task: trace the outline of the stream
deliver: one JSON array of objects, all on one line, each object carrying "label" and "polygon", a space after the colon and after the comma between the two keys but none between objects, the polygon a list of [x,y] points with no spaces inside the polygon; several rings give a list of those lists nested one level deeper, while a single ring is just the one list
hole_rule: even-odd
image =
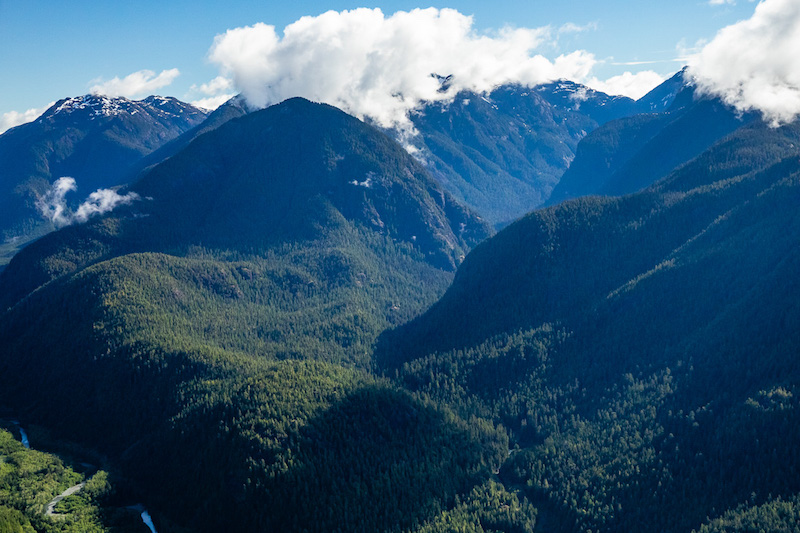
[{"label": "stream", "polygon": [[145,510],[141,513],[142,522],[143,521],[148,527],[152,533],[157,533],[151,517],[149,513]]},{"label": "stream", "polygon": [[30,445],[27,433],[21,426],[18,420],[12,420],[13,424],[16,426],[20,433],[21,441],[24,447],[30,449]]}]

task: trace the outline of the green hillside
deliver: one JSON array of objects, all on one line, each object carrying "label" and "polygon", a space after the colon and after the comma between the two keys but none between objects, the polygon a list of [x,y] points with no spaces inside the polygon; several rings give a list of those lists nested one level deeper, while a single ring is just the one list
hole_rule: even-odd
[{"label": "green hillside", "polygon": [[[193,139],[185,148],[148,171],[131,189],[144,198],[107,216],[60,230],[26,247],[0,274],[0,403],[68,438],[106,454],[119,464],[133,494],[157,514],[159,531],[568,532],[743,531],[791,527],[800,487],[798,402],[800,327],[797,273],[800,269],[800,126],[743,125],[641,192],[620,197],[586,197],[530,213],[489,239],[486,223],[452,198],[423,167],[386,135],[331,107],[297,99],[233,119]],[[25,511],[15,507],[0,519],[22,527]]]},{"label": "green hillside", "polygon": [[800,309],[797,304],[800,230],[800,162],[796,146],[797,124],[777,129],[754,125],[725,140],[648,190],[621,198],[585,198],[530,214],[475,249],[464,262],[447,294],[423,316],[381,338],[377,357],[382,366],[408,388],[423,392],[463,413],[477,414],[504,426],[518,449],[504,466],[500,477],[507,486],[519,487],[537,508],[543,528],[570,531],[689,531],[742,520],[740,506],[772,509],[777,496],[790,503],[800,490],[796,473],[800,467],[797,400]]},{"label": "green hillside", "polygon": [[[383,134],[333,108],[297,99],[229,122],[193,141],[185,150],[152,169],[133,189],[146,199],[115,215],[59,231],[24,249],[1,275],[4,313],[0,322],[2,401],[62,434],[116,457],[145,503],[170,520],[194,530],[397,531],[412,529],[448,510],[489,480],[507,454],[507,435],[490,423],[458,417],[448,409],[370,375],[372,342],[382,330],[410,319],[435,300],[452,278],[452,271],[469,248],[489,233],[484,223],[454,201],[402,148]],[[474,512],[460,512],[466,521],[483,507],[479,496],[472,496]],[[480,492],[481,497],[513,498],[497,488]]]}]

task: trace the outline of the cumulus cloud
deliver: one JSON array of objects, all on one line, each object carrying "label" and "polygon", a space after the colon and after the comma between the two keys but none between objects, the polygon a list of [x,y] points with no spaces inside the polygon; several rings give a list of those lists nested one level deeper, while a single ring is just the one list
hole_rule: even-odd
[{"label": "cumulus cloud", "polygon": [[613,95],[623,95],[634,99],[638,99],[663,82],[665,78],[659,74],[650,70],[635,73],[627,72],[610,78],[606,80],[599,80],[595,78],[586,81],[587,85],[597,90]]},{"label": "cumulus cloud", "polygon": [[109,80],[96,79],[89,83],[94,83],[90,89],[90,93],[114,97],[122,96],[128,98],[133,98],[152,94],[157,90],[171,84],[180,73],[176,67],[172,69],[164,70],[158,74],[150,70],[142,70],[129,74],[123,78],[115,77]]},{"label": "cumulus cloud", "polygon": [[193,106],[207,110],[212,111],[216,109],[223,104],[232,98],[235,94],[231,93],[208,97],[189,101]]},{"label": "cumulus cloud", "polygon": [[[234,96],[235,97],[233,80],[224,76],[219,76],[206,83],[199,85],[195,84],[191,86],[188,98],[194,106],[203,108],[209,110],[214,110]],[[198,93],[204,96],[201,98],[193,98],[192,93],[196,96]]]},{"label": "cumulus cloud", "polygon": [[67,207],[66,197],[67,193],[77,190],[76,180],[71,177],[61,177],[53,183],[50,189],[37,199],[36,206],[42,216],[59,228],[76,223],[82,223],[88,221],[91,217],[109,212],[121,205],[127,205],[140,198],[138,194],[131,192],[125,195],[121,195],[110,189],[100,189],[90,194],[88,198],[78,206],[74,212]]},{"label": "cumulus cloud", "polygon": [[[552,43],[553,28],[506,28],[490,34],[474,31],[472,18],[451,9],[417,9],[385,16],[381,10],[363,8],[339,12],[331,11],[315,17],[304,17],[286,27],[280,37],[273,26],[262,23],[230,30],[217,36],[209,52],[209,59],[220,67],[222,74],[232,79],[252,107],[264,107],[296,95],[331,104],[359,117],[370,117],[382,126],[409,128],[408,113],[424,101],[451,101],[459,90],[488,91],[501,84],[514,82],[532,86],[559,78],[581,81],[586,78],[597,61],[591,53],[579,51],[549,59],[534,51]],[[441,80],[451,75],[446,86]]]},{"label": "cumulus cloud", "polygon": [[206,83],[199,85],[193,84],[190,88],[208,96],[216,95],[222,92],[229,92],[234,88],[232,79],[222,76],[217,76],[217,77]]},{"label": "cumulus cloud", "polygon": [[740,111],[760,110],[766,120],[775,125],[792,121],[800,114],[800,11],[800,3],[796,0],[763,0],[756,7],[752,17],[722,29],[700,52],[689,59],[689,71],[701,93],[716,95]]},{"label": "cumulus cloud", "polygon": [[0,118],[0,134],[14,127],[34,120],[55,103],[56,102],[52,102],[41,108],[32,108],[22,112],[12,111],[3,114]]}]

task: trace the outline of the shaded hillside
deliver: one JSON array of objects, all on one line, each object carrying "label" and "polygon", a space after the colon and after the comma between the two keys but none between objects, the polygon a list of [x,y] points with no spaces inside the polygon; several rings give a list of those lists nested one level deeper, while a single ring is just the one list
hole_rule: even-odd
[{"label": "shaded hillside", "polygon": [[446,402],[460,412],[482,415],[509,428],[512,444],[520,447],[500,472],[503,482],[519,487],[546,516],[549,527],[565,531],[688,531],[703,526],[712,531],[726,520],[748,520],[758,511],[735,511],[749,507],[778,508],[773,498],[793,499],[800,489],[795,473],[800,469],[797,390],[800,383],[800,310],[795,272],[800,268],[800,157],[797,124],[774,129],[755,123],[738,131],[649,189],[623,198],[583,198],[530,214],[475,249],[464,262],[447,294],[423,316],[381,338],[377,360],[405,386]]},{"label": "shaded hillside", "polygon": [[[131,189],[144,198],[113,217],[66,229],[31,246],[13,262],[0,280],[3,307],[52,278],[64,274],[103,258],[129,251],[168,251],[182,254],[198,246],[247,254],[294,244],[302,247],[314,241],[353,244],[363,242],[374,250],[391,250],[398,245],[409,258],[416,254],[435,267],[451,270],[463,257],[465,251],[488,235],[486,225],[455,201],[394,141],[358,120],[331,107],[296,99],[232,121],[193,142],[187,149],[153,169]],[[365,231],[366,241],[348,241],[351,231]]]},{"label": "shaded hillside", "polygon": [[609,96],[570,82],[561,81],[531,89],[519,86],[503,86],[484,96],[473,93],[460,93],[451,104],[430,104],[411,118],[420,135],[411,142],[422,150],[418,155],[434,176],[453,194],[494,224],[508,222],[542,204],[572,160],[578,141],[605,121],[635,113],[635,106],[631,99]]},{"label": "shaded hillside", "polygon": [[213,111],[209,113],[205,120],[162,146],[141,159],[130,169],[128,182],[134,182],[142,172],[171,157],[185,148],[195,139],[199,136],[215,129],[228,121],[246,114],[251,111],[241,95],[237,95],[226,102]]},{"label": "shaded hillside", "polygon": [[[607,123],[591,133],[578,145],[575,159],[547,200],[547,205],[554,205],[566,199],[593,194],[621,195],[638,191],[670,173],[675,168],[697,156],[716,142],[754,119],[753,115],[740,116],[717,99],[696,96],[693,88],[683,81],[681,72],[636,103],[645,108],[652,107],[659,112],[646,112]],[[669,107],[662,111],[660,103],[669,102]]]}]

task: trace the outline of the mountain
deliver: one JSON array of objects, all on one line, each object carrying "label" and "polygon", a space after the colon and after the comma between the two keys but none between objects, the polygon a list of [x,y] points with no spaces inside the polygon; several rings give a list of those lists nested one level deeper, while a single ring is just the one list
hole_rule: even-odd
[{"label": "mountain", "polygon": [[[607,121],[636,113],[639,108],[634,101],[626,97],[610,96],[573,82],[562,80],[532,89],[514,85],[502,86],[485,95],[466,91],[457,95],[452,103],[429,103],[410,117],[417,134],[410,139],[405,132],[387,131],[389,135],[403,142],[449,192],[494,225],[508,222],[542,204],[572,160],[577,144],[585,135]],[[237,96],[219,108],[203,123],[143,159],[137,168],[137,172],[164,160],[187,146],[193,139],[231,119],[252,111],[241,96]]]},{"label": "mountain", "polygon": [[553,82],[536,86],[535,91],[550,104],[559,109],[578,112],[589,117],[599,125],[626,116],[641,112],[640,102],[624,96],[607,94],[569,80],[562,79]]},{"label": "mountain", "polygon": [[692,85],[684,79],[683,70],[637,102],[637,106],[648,111],[609,122],[590,133],[577,147],[575,159],[555,187],[546,203],[552,206],[566,199],[593,194],[620,195],[638,191],[665,176],[674,169],[698,155],[717,141],[756,118],[754,114],[740,115],[717,98],[697,95]]},{"label": "mountain", "polygon": [[410,141],[419,150],[416,154],[434,176],[454,195],[494,224],[509,222],[543,203],[572,161],[578,142],[588,133],[606,121],[629,115],[636,111],[633,100],[622,97],[613,97],[564,80],[532,89],[513,85],[501,86],[487,95],[462,92],[450,104],[429,104],[412,116],[412,121],[419,135]]},{"label": "mountain", "polygon": [[129,172],[131,178],[126,182],[133,182],[145,170],[150,168],[176,154],[189,145],[194,139],[203,134],[215,129],[231,119],[237,118],[253,111],[247,104],[243,96],[236,95],[213,111],[199,124],[158,148],[137,162]]},{"label": "mountain", "polygon": [[637,100],[636,105],[638,113],[657,113],[665,111],[670,108],[677,96],[687,85],[691,85],[691,80],[687,74],[687,67],[684,68]]},{"label": "mountain", "polygon": [[404,387],[439,400],[460,413],[482,416],[507,428],[513,453],[499,473],[504,485],[520,487],[549,529],[564,531],[665,531],[718,530],[752,522],[755,529],[790,528],[800,511],[797,507],[800,429],[797,392],[800,381],[800,309],[797,305],[800,231],[800,124],[773,128],[757,120],[743,126],[644,191],[622,197],[585,197],[533,212],[475,248],[466,258],[447,293],[421,317],[381,336],[376,354],[378,363]]},{"label": "mountain", "polygon": [[11,129],[0,136],[0,229],[3,245],[3,264],[17,247],[31,238],[53,229],[37,212],[34,201],[46,192],[57,178],[67,176],[75,178],[77,189],[74,194],[76,198],[84,198],[96,189],[113,187],[124,183],[132,166],[144,156],[205,120],[207,112],[172,98],[152,96],[140,101],[94,95],[86,95],[58,101],[34,121]]},{"label": "mountain", "polygon": [[487,225],[453,199],[400,145],[374,128],[329,106],[294,99],[229,121],[195,139],[186,148],[149,170],[132,188],[142,199],[100,218],[56,231],[23,249],[0,275],[0,401],[57,432],[110,454],[156,517],[198,531],[408,530],[430,521],[461,499],[477,504],[499,496],[512,503],[515,497],[486,483],[507,453],[505,434],[490,424],[462,419],[453,412],[370,374],[372,342],[384,328],[404,322],[425,308],[443,291],[466,251],[490,234]]}]

